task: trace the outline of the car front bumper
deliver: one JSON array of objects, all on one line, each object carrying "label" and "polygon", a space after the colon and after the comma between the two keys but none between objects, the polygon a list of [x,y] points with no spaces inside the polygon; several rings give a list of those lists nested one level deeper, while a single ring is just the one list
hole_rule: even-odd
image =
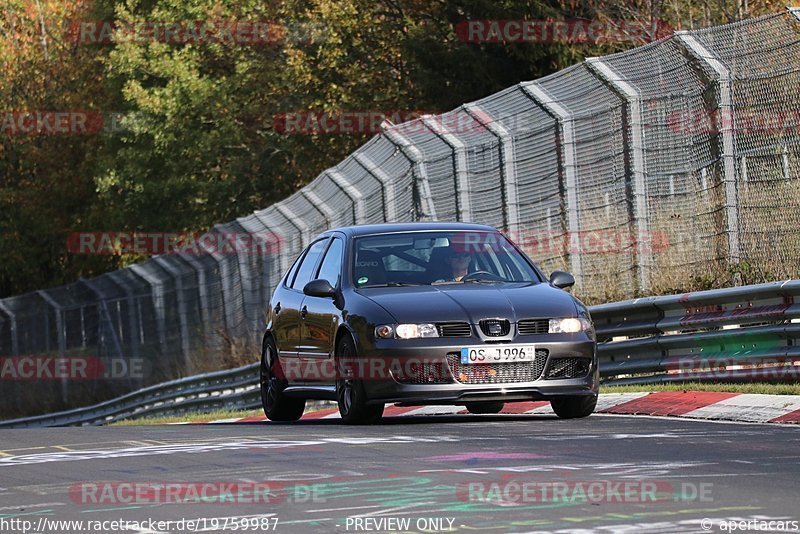
[{"label": "car front bumper", "polygon": [[[513,340],[512,344],[532,344],[536,347],[537,360],[526,367],[527,362],[462,365],[455,357],[462,347],[482,345],[483,341],[473,338],[433,338],[410,340],[382,340],[360,354],[371,360],[385,361],[390,370],[390,380],[362,380],[369,403],[432,404],[464,404],[470,402],[498,401],[505,402],[544,400],[567,396],[596,396],[599,388],[599,373],[595,342],[583,333],[568,336],[569,340],[564,340],[564,335],[540,335],[535,340],[518,338]],[[426,377],[426,369],[436,369]],[[422,361],[429,367],[421,367]]]}]

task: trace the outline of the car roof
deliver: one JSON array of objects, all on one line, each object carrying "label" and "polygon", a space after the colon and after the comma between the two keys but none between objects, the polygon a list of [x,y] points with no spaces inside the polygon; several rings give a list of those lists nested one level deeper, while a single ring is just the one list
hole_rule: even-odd
[{"label": "car roof", "polygon": [[343,233],[349,237],[389,233],[396,233],[410,231],[485,231],[497,232],[496,228],[490,226],[470,223],[450,222],[409,222],[405,223],[388,223],[350,226],[331,229],[325,232],[323,235],[336,231]]}]

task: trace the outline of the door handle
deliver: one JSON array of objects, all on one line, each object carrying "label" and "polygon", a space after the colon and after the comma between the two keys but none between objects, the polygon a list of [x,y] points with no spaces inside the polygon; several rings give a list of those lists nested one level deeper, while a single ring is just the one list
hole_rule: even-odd
[{"label": "door handle", "polygon": [[274,312],[276,315],[280,313],[281,309],[281,306],[278,302],[274,309]]},{"label": "door handle", "polygon": [[304,318],[307,316],[308,312],[307,306],[303,306],[300,312],[301,317]]}]

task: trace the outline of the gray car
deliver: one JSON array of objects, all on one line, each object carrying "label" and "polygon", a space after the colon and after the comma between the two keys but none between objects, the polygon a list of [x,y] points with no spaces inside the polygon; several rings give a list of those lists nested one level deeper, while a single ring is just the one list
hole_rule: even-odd
[{"label": "gray car", "polygon": [[520,249],[493,227],[459,223],[404,223],[333,228],[314,239],[281,280],[270,302],[261,360],[261,394],[264,411],[270,420],[291,421],[301,418],[307,399],[336,400],[344,423],[370,423],[380,420],[387,402],[403,405],[462,404],[472,413],[499,413],[506,402],[548,400],[557,415],[566,419],[589,416],[596,406],[599,380],[594,329],[586,306],[564,290],[575,283],[570,274],[555,270],[548,279]]}]

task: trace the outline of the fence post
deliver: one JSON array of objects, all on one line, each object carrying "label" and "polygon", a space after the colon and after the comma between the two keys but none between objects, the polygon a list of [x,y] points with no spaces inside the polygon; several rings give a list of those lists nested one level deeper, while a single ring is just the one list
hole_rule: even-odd
[{"label": "fence post", "polygon": [[298,231],[301,237],[301,248],[304,249],[310,243],[310,227],[289,208],[281,203],[277,203],[276,206],[277,211],[287,219]]},{"label": "fence post", "polygon": [[490,115],[474,103],[463,105],[464,111],[497,138],[500,144],[501,157],[500,162],[503,182],[504,218],[504,225],[514,240],[520,239],[521,226],[518,207],[518,189],[513,139],[509,130],[499,122],[493,120]]},{"label": "fence post", "polygon": [[376,179],[382,184],[383,190],[383,204],[384,218],[385,222],[395,222],[397,218],[396,209],[396,202],[394,180],[368,157],[362,153],[355,153],[354,159],[365,171]]},{"label": "fence post", "polygon": [[[288,238],[288,232],[281,231],[278,235],[280,236],[280,248],[277,265],[279,271],[276,275],[275,279],[276,283],[288,270],[291,263],[289,263],[295,259],[287,254],[285,249]],[[270,207],[259,211],[254,212],[254,214],[264,227],[269,229],[275,235],[275,228],[282,230],[285,226],[282,221],[276,221],[270,222],[269,218],[274,218],[276,203]],[[303,242],[303,236],[301,232],[301,251],[304,247]],[[278,212],[278,214],[285,219],[285,216]]]},{"label": "fence post", "polygon": [[318,211],[322,214],[326,221],[328,228],[335,227],[334,222],[336,219],[335,211],[314,192],[307,187],[300,190],[301,195]]},{"label": "fence post", "polygon": [[435,135],[447,144],[453,150],[454,173],[456,193],[457,212],[458,220],[464,222],[472,222],[466,152],[466,145],[455,135],[446,130],[440,122],[441,119],[430,115],[422,116],[422,124]]},{"label": "fence post", "polygon": [[[90,279],[81,278],[78,280],[82,283],[95,295],[98,309],[98,336],[97,340],[98,348],[103,338],[102,329],[103,320],[108,327],[107,329],[116,350],[118,357],[123,358],[125,356],[118,333],[114,327],[107,304],[107,295],[98,287],[94,281]],[[136,327],[136,319],[134,316],[134,309],[132,293],[129,287],[121,281],[116,279],[117,272],[111,272],[108,276],[112,277],[112,281],[124,289],[128,303],[129,328],[131,329],[131,349],[133,358],[138,358],[138,331],[133,331]],[[128,386],[131,390],[135,389],[134,380],[133,376],[129,374],[128,381]]]},{"label": "fence post", "polygon": [[[128,306],[128,317],[130,334],[131,338],[130,343],[130,353],[132,358],[139,358],[140,354],[139,347],[142,333],[139,319],[140,307],[138,300],[136,299],[130,286],[119,276],[118,271],[108,273],[108,275],[113,282],[122,288],[125,293]],[[88,288],[98,297],[98,301],[106,302],[107,296],[96,286],[92,280],[81,279]],[[120,356],[124,356],[121,341],[117,338],[115,340]]]},{"label": "fence post", "polygon": [[788,146],[784,144],[782,152],[783,174],[786,181],[790,180],[790,168],[789,153]]},{"label": "fence post", "polygon": [[334,169],[329,169],[324,172],[338,188],[344,192],[351,200],[353,204],[354,216],[354,223],[358,225],[366,223],[366,217],[364,208],[363,195],[360,191],[347,180],[342,173]]},{"label": "fence post", "polygon": [[218,349],[218,344],[214,342],[217,338],[211,328],[211,306],[209,292],[209,284],[203,264],[192,254],[180,249],[177,255],[181,258],[192,268],[196,275],[198,291],[198,295],[200,303],[200,311],[206,347],[210,347],[215,350]]},{"label": "fence post", "polygon": [[0,311],[4,312],[8,316],[10,324],[11,350],[11,355],[15,356],[19,355],[19,348],[16,315],[12,312],[2,300],[0,300]]},{"label": "fence post", "polygon": [[[64,320],[64,308],[44,290],[38,290],[37,293],[48,305],[52,307],[55,313],[56,326],[58,342],[58,352],[59,358],[64,358],[66,351],[66,334]],[[62,376],[60,381],[61,387],[62,401],[66,403],[68,396],[68,376]],[[45,333],[49,338],[49,331]]]},{"label": "fence post", "polygon": [[150,285],[150,290],[155,315],[156,329],[162,357],[168,354],[166,335],[166,314],[164,292],[162,286],[162,282],[150,274],[139,264],[131,264],[130,270]]},{"label": "fence post", "polygon": [[194,370],[191,358],[191,351],[189,343],[190,335],[187,320],[187,316],[188,312],[185,299],[182,276],[179,270],[164,257],[160,256],[155,256],[154,261],[170,274],[173,278],[175,282],[176,298],[178,309],[180,334],[181,338],[181,348],[184,359],[185,370],[188,375],[192,375]]},{"label": "fence post", "polygon": [[633,217],[637,236],[636,245],[636,251],[639,288],[643,294],[649,291],[650,277],[653,261],[652,257],[647,200],[646,167],[644,153],[644,137],[641,92],[630,83],[625,80],[600,58],[588,58],[587,62],[590,71],[607,84],[626,100],[629,118],[628,125],[630,138],[625,137],[626,141],[630,143],[628,149],[630,153],[629,162],[628,176],[632,177]]},{"label": "fence post", "polygon": [[566,195],[567,229],[569,236],[569,255],[572,273],[575,277],[577,286],[582,285],[583,281],[580,235],[580,226],[578,204],[578,194],[577,157],[573,113],[559,103],[542,87],[536,82],[525,82],[520,85],[524,92],[547,112],[558,121],[559,129],[558,133],[564,172],[564,184]]},{"label": "fence post", "polygon": [[722,151],[725,192],[725,206],[728,241],[728,250],[731,262],[735,264],[739,263],[741,255],[740,242],[739,213],[739,206],[737,188],[737,166],[735,150],[735,137],[734,112],[730,69],[726,66],[709,50],[692,35],[686,31],[676,31],[675,35],[676,39],[692,57],[706,65],[716,73],[719,90],[719,109],[721,113],[719,124],[722,141]]},{"label": "fence post", "polygon": [[412,165],[412,170],[415,180],[415,190],[421,198],[414,199],[420,201],[414,203],[415,215],[415,219],[420,220],[437,220],[435,208],[430,188],[424,157],[419,149],[406,137],[394,129],[394,126],[388,121],[384,121],[381,125],[384,134],[389,141],[399,148]]}]

